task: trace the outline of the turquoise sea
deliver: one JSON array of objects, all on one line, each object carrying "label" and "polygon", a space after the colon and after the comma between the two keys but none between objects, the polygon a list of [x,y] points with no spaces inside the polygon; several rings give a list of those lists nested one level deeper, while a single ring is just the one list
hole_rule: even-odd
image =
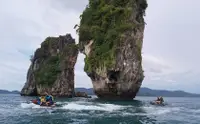
[{"label": "turquoise sea", "polygon": [[155,106],[148,103],[156,98],[154,97],[137,97],[132,101],[104,101],[97,99],[94,95],[91,99],[81,98],[64,98],[56,99],[58,106],[53,108],[45,107],[41,107],[28,102],[30,100],[35,98],[33,97],[21,97],[20,95],[4,94],[0,94],[0,124],[200,124],[200,98],[183,98],[167,97],[163,99],[167,102],[167,106]]}]

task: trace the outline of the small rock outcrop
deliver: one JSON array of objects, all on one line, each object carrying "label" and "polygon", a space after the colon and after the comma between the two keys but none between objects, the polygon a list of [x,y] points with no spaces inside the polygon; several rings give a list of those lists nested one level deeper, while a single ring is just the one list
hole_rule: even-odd
[{"label": "small rock outcrop", "polygon": [[75,95],[75,97],[82,97],[87,98],[91,98],[91,96],[88,96],[87,93],[83,92],[76,92]]},{"label": "small rock outcrop", "polygon": [[27,80],[22,90],[21,91],[21,95],[34,96],[41,95],[45,95],[46,92],[55,96],[61,96],[72,97],[74,94],[74,67],[77,59],[78,53],[78,48],[76,44],[75,45],[75,40],[72,38],[70,34],[66,34],[65,36],[54,37],[50,37],[46,38],[44,42],[42,42],[41,47],[36,50],[34,54],[35,55],[31,57],[31,62],[32,62],[29,68],[27,75]]},{"label": "small rock outcrop", "polygon": [[85,65],[84,69],[87,74],[92,80],[93,86],[95,93],[99,98],[114,99],[133,99],[136,95],[141,85],[144,78],[142,66],[142,58],[141,54],[143,42],[143,36],[145,25],[144,19],[145,11],[148,5],[146,0],[89,0],[89,4],[86,8],[81,16],[81,20],[77,30],[79,34],[79,43],[80,51],[86,55],[85,61]]}]

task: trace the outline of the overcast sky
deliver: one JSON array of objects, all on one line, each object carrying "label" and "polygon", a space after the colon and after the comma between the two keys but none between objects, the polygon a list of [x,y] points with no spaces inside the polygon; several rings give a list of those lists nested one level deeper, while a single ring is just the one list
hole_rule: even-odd
[{"label": "overcast sky", "polygon": [[[143,57],[143,67],[145,71],[145,78],[141,86],[156,89],[179,90],[184,90],[189,92],[200,93],[199,87],[200,87],[199,69],[200,57],[199,58],[200,48],[199,36],[200,34],[200,16],[199,12],[200,0],[148,0],[148,7],[146,11],[146,15],[145,20],[147,24],[144,32]],[[73,28],[75,24],[79,23],[79,16],[87,4],[88,0],[0,0],[0,89],[17,90],[21,90],[26,80],[26,74],[30,64],[30,56],[40,45],[40,44],[46,37],[51,36],[65,35],[66,33],[70,33],[75,39],[78,44],[78,36]],[[75,87],[92,87],[91,81],[83,71],[84,63],[84,56],[80,54],[75,69]]]}]

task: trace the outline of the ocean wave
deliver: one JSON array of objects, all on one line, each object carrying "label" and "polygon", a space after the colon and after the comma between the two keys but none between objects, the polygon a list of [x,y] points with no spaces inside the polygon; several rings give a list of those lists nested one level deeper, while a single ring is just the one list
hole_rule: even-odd
[{"label": "ocean wave", "polygon": [[32,103],[21,103],[21,107],[24,108],[50,108],[48,107],[36,105]]},{"label": "ocean wave", "polygon": [[68,104],[63,106],[62,108],[64,109],[71,110],[79,110],[77,111],[86,110],[93,110],[104,111],[108,111],[110,112],[123,109],[126,107],[124,106],[117,105],[111,104],[94,104],[96,105],[89,104],[85,102],[86,103],[81,102],[83,103],[81,104],[77,102],[73,102],[75,103],[68,103]]},{"label": "ocean wave", "polygon": [[194,114],[200,114],[200,109],[187,109],[186,111],[189,113]]},{"label": "ocean wave", "polygon": [[172,112],[179,112],[181,109],[178,107],[157,107],[147,106],[149,107],[145,106],[143,107],[142,107],[149,116],[149,114],[154,115],[159,115],[166,114]]}]

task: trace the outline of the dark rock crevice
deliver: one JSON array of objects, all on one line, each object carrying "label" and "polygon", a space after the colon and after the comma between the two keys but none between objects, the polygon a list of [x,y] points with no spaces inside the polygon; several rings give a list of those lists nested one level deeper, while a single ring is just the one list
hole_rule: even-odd
[{"label": "dark rock crevice", "polygon": [[112,71],[107,71],[107,76],[111,83],[112,82],[117,82],[119,80],[120,72],[121,71],[117,71],[111,70]]}]

